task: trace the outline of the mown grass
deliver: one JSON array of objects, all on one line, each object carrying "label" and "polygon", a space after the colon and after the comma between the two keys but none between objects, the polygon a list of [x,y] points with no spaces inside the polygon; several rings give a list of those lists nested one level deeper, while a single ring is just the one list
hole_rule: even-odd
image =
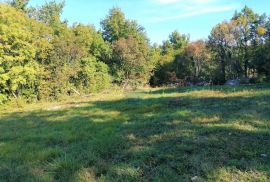
[{"label": "mown grass", "polygon": [[21,108],[8,108],[3,105],[0,114],[0,181],[124,181],[254,181],[270,181],[270,85],[261,85],[259,86],[224,87],[213,87],[165,89],[148,89],[127,93],[97,95],[87,99],[77,99],[67,102],[48,104],[36,104]]}]

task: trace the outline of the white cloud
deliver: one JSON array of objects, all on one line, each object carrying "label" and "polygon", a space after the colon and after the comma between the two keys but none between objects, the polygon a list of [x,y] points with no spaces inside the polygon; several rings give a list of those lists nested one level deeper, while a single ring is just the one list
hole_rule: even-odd
[{"label": "white cloud", "polygon": [[185,12],[180,13],[176,15],[170,16],[154,17],[156,18],[149,19],[149,22],[161,22],[171,20],[180,19],[182,18],[196,16],[206,14],[218,12],[222,12],[236,9],[236,6],[234,5],[229,5],[225,6],[210,6],[202,8],[195,8],[191,11]]},{"label": "white cloud", "polygon": [[238,3],[232,3],[231,1],[227,0],[148,0],[151,2],[155,4],[156,8],[154,8],[151,14],[152,17],[145,21],[154,23],[155,22],[160,22],[179,19],[206,14],[221,12],[223,12],[237,9],[238,5]]}]

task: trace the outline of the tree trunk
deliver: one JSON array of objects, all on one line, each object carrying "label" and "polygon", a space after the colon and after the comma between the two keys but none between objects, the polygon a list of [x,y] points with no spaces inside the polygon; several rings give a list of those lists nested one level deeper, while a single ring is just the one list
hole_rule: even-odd
[{"label": "tree trunk", "polygon": [[225,66],[225,62],[222,58],[221,63],[222,76],[222,80],[223,84],[222,82],[223,85],[226,81],[226,71]]}]

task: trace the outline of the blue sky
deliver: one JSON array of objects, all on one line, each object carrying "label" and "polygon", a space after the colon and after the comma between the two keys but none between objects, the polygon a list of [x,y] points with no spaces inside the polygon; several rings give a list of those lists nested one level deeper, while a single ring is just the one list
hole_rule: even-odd
[{"label": "blue sky", "polygon": [[[230,19],[236,10],[240,11],[245,5],[249,6],[256,12],[261,14],[262,13],[270,14],[270,0],[65,0],[65,6],[62,18],[68,20],[70,24],[76,22],[80,22],[86,24],[93,24],[98,29],[100,28],[99,24],[101,19],[102,19],[108,14],[108,10],[113,7],[120,7],[125,13],[127,18],[132,19],[136,19],[138,23],[144,26],[152,43],[156,42],[160,43],[167,38],[172,31],[177,30],[181,33],[190,34],[191,39],[194,40],[202,38],[207,38],[213,26],[226,19]],[[30,0],[30,5],[34,6],[43,4],[46,0]]]}]

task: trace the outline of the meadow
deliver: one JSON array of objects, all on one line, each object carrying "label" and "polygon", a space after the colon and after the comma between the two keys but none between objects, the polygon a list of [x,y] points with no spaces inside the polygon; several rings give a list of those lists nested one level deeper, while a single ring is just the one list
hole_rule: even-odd
[{"label": "meadow", "polygon": [[73,98],[66,101],[50,103],[37,103],[18,107],[14,105],[0,105],[0,181],[45,181],[134,181],[222,181],[226,182],[237,181],[270,181],[270,85],[252,85],[250,86],[226,87],[226,86],[143,89],[131,92],[114,92],[94,95],[87,98]]}]

